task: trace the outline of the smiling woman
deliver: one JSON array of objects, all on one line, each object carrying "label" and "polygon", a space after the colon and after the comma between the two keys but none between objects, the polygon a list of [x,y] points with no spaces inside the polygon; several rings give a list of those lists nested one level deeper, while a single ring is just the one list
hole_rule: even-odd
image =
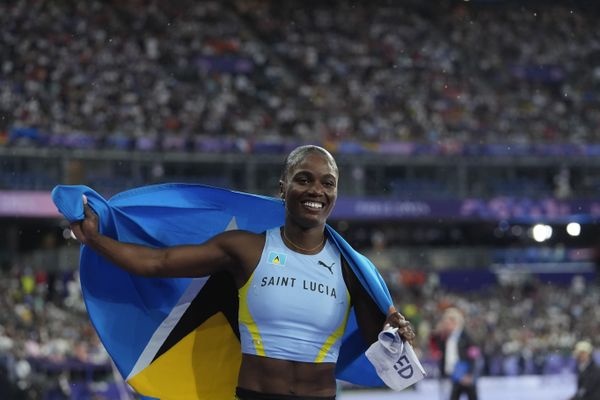
[{"label": "smiling woman", "polygon": [[72,223],[72,229],[78,239],[117,265],[129,272],[145,276],[178,277],[199,277],[224,272],[232,277],[237,287],[239,299],[239,332],[242,354],[236,393],[237,399],[334,399],[336,391],[335,371],[342,338],[351,308],[354,309],[361,334],[367,343],[374,343],[385,323],[398,328],[402,338],[411,341],[415,337],[409,323],[392,306],[386,316],[362,286],[335,244],[325,231],[325,224],[335,204],[337,196],[338,168],[332,155],[324,149],[316,146],[304,146],[293,150],[287,158],[280,181],[280,194],[285,203],[285,221],[283,225],[259,234],[241,230],[224,232],[199,245],[187,245],[159,249],[119,242],[99,233],[97,215],[85,204],[85,220]]},{"label": "smiling woman", "polygon": [[303,146],[292,151],[286,160],[280,183],[280,194],[286,205],[286,222],[283,229],[284,238],[288,244],[300,251],[315,251],[325,244],[324,225],[334,207],[337,196],[338,169],[334,159],[329,152],[319,146]]}]

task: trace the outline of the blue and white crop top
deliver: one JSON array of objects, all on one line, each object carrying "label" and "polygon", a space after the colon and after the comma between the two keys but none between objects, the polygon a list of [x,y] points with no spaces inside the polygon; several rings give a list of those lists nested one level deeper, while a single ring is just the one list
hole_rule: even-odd
[{"label": "blue and white crop top", "polygon": [[305,255],[290,250],[283,242],[279,227],[266,231],[266,242],[258,265],[252,275],[243,287],[239,289],[239,324],[242,353],[288,360],[306,362],[337,362],[338,355],[350,308],[350,295],[346,287],[341,268],[341,257],[338,249],[328,241],[320,252],[314,255]]}]

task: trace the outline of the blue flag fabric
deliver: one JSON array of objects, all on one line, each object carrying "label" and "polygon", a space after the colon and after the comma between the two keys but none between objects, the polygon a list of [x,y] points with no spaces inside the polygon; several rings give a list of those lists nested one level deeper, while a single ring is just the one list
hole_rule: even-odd
[{"label": "blue flag fabric", "polygon": [[[202,356],[204,351],[210,352],[211,364],[204,367],[194,359],[185,361],[177,360],[166,368],[169,348],[178,345],[164,343],[191,340],[173,335],[176,325],[182,325],[183,313],[193,304],[202,310],[219,302],[211,300],[211,296],[232,297],[237,295],[220,289],[217,277],[195,278],[150,278],[132,275],[117,267],[86,246],[81,246],[80,273],[83,295],[91,321],[104,345],[122,375],[142,395],[165,399],[169,388],[158,388],[160,377],[168,376],[174,365],[179,369],[177,375],[189,380],[210,380],[206,374],[214,373],[217,355],[215,348],[225,344],[223,338],[236,336],[218,333],[217,326],[237,324],[233,321],[220,323],[207,314],[207,327],[197,335],[209,343],[204,348],[197,337],[190,346]],[[284,208],[281,200],[272,198],[201,185],[175,184],[161,184],[138,188],[123,192],[107,200],[87,186],[56,186],[52,192],[52,198],[59,211],[71,222],[84,219],[82,195],[87,195],[89,206],[99,215],[101,232],[120,241],[156,247],[201,243],[228,229],[241,229],[259,233],[284,223]],[[336,372],[338,379],[365,386],[383,386],[382,382],[364,354],[368,346],[359,333],[353,309],[342,342]],[[327,225],[326,232],[348,262],[360,282],[385,315],[392,302],[390,294],[382,278],[373,264],[349,245],[335,230]],[[205,382],[196,382],[194,395],[183,393],[170,398],[220,398],[210,394],[218,387],[218,382],[199,389]],[[233,347],[229,354],[221,357],[224,368],[233,370],[230,376],[235,379],[240,364],[229,364],[229,360],[236,358],[237,347]],[[153,378],[138,378],[158,364],[163,370],[156,372]],[[182,370],[195,368],[204,371],[204,378],[198,371],[191,371],[188,376]],[[165,379],[165,385],[169,385],[169,379]],[[194,311],[196,315],[203,311]]]}]

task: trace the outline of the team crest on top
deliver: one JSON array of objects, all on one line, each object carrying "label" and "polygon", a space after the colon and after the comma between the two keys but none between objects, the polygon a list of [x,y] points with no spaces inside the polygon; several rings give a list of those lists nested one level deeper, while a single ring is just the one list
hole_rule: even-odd
[{"label": "team crest on top", "polygon": [[285,254],[271,251],[269,253],[267,262],[270,264],[275,265],[285,266],[287,256]]}]

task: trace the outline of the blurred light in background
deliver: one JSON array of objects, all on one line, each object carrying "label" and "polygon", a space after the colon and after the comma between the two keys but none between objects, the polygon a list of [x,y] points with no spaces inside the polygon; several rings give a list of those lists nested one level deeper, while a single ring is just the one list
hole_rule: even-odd
[{"label": "blurred light in background", "polygon": [[538,224],[532,227],[532,236],[535,241],[539,242],[543,242],[551,238],[552,234],[552,227],[548,225],[542,224]]},{"label": "blurred light in background", "polygon": [[566,226],[566,230],[569,235],[572,236],[579,236],[581,232],[581,226],[580,224],[575,222],[571,222]]}]

